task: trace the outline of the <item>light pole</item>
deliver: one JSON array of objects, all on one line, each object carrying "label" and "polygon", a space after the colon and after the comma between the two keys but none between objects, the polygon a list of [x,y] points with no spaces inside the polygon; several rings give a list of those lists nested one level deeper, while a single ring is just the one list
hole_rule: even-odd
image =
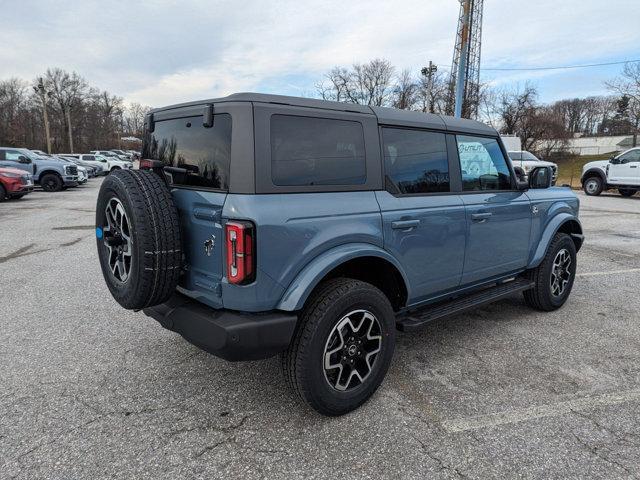
[{"label": "light pole", "polygon": [[421,71],[423,76],[427,77],[427,83],[426,96],[427,100],[426,107],[426,111],[430,113],[431,111],[431,96],[433,81],[433,76],[437,71],[437,67],[430,59],[428,67],[423,67]]},{"label": "light pole", "polygon": [[41,99],[43,108],[43,112],[45,131],[47,146],[47,152],[51,155],[51,143],[49,126],[47,110],[46,103],[46,99],[49,95],[49,93],[45,88],[43,78],[39,77],[37,86],[33,86],[35,93],[39,95]]}]

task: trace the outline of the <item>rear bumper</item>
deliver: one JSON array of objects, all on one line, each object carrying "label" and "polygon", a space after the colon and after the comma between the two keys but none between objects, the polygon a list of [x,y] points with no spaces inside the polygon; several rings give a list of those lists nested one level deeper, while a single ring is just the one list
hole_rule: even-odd
[{"label": "rear bumper", "polygon": [[278,311],[256,314],[226,310],[217,310],[206,306],[177,292],[166,303],[153,307],[144,309],[143,312],[156,320],[167,329],[177,332],[194,345],[212,354],[231,361],[267,359],[286,349],[292,338],[298,315]]}]

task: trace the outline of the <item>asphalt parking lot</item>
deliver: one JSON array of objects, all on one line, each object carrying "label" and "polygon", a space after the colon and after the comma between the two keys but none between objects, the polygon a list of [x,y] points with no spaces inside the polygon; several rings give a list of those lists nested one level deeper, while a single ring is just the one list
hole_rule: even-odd
[{"label": "asphalt parking lot", "polygon": [[93,211],[100,180],[92,180],[90,185],[52,195],[37,191],[20,200],[0,205],[0,479],[189,478],[640,478],[640,196],[628,199],[613,194],[594,198],[580,194],[586,243],[579,255],[578,279],[567,305],[557,312],[541,314],[527,308],[519,295],[469,314],[434,323],[418,334],[400,335],[393,365],[382,388],[362,409],[341,418],[324,418],[297,403],[284,386],[276,359],[253,363],[229,363],[204,353],[140,313],[124,311],[111,298],[102,279],[95,251]]}]

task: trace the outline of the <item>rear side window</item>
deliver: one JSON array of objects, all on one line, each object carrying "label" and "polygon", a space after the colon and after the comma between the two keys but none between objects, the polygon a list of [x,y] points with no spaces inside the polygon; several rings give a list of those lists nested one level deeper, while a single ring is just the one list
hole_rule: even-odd
[{"label": "rear side window", "polygon": [[345,185],[365,184],[366,179],[364,136],[362,124],[354,121],[285,115],[272,115],[271,120],[270,136],[271,152],[271,170],[273,184],[280,186]]},{"label": "rear side window", "polygon": [[385,177],[387,185],[391,190],[404,194],[412,194],[446,192],[450,192],[450,182],[445,134],[434,132],[392,128],[383,128],[383,141],[385,168]]},{"label": "rear side window", "polygon": [[232,120],[230,114],[215,114],[213,126],[209,128],[203,127],[203,116],[198,116],[160,121],[156,122],[153,133],[146,132],[143,144],[142,158],[162,161],[165,166],[177,167],[184,170],[172,172],[173,184],[180,186],[192,186],[223,190],[228,190],[231,148],[231,134]]},{"label": "rear side window", "polygon": [[94,161],[95,160],[95,156],[93,155],[85,155],[83,156],[84,160]]},{"label": "rear side window", "polygon": [[511,190],[511,181],[510,172],[505,158],[496,139],[481,137],[457,135],[458,150],[462,173],[463,191],[492,190]]}]

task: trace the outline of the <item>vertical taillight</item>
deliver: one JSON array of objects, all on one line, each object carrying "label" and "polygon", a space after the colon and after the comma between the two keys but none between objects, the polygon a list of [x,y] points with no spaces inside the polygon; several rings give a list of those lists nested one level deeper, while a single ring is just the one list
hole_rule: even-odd
[{"label": "vertical taillight", "polygon": [[254,280],[255,270],[254,261],[255,235],[253,223],[244,221],[228,221],[225,226],[226,234],[226,252],[227,274],[228,282],[234,284],[249,283]]}]

